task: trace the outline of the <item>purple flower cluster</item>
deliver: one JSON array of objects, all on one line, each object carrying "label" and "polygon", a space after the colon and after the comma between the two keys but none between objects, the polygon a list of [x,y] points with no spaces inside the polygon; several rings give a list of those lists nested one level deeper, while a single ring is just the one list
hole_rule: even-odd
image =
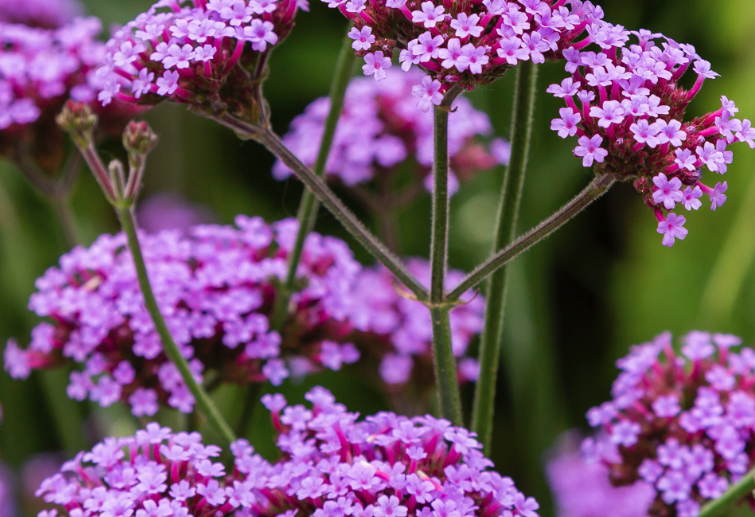
[{"label": "purple flower cluster", "polygon": [[104,85],[98,97],[105,106],[114,98],[137,104],[154,104],[165,99],[216,109],[222,104],[233,111],[248,110],[253,81],[263,75],[270,49],[290,33],[297,8],[306,8],[306,0],[159,0],[148,10],[116,32],[107,44],[106,64],[98,71]]},{"label": "purple flower cluster", "polygon": [[97,87],[96,69],[101,65],[105,46],[94,38],[101,32],[100,20],[93,18],[77,18],[69,24],[57,29],[44,29],[15,24],[0,21],[0,153],[10,156],[17,156],[19,146],[30,147],[44,169],[55,169],[54,160],[60,160],[55,151],[47,151],[47,155],[41,156],[38,148],[58,150],[64,138],[55,125],[54,119],[68,98],[87,103],[94,101]]},{"label": "purple flower cluster", "polygon": [[[488,469],[493,464],[483,456],[472,433],[429,416],[410,419],[383,412],[357,423],[357,414],[347,412],[326,389],[316,387],[305,396],[314,404],[311,410],[302,405],[288,406],[282,395],[266,395],[262,400],[272,412],[282,458],[273,465],[262,458],[245,439],[231,444],[235,468],[228,474],[222,464],[212,460],[220,454],[220,447],[203,445],[199,433],[176,433],[153,422],[130,438],[109,438],[64,465],[60,472],[45,480],[37,492],[48,502],[61,506],[68,517],[220,517],[234,513],[243,517],[307,516],[322,517],[473,517],[536,517],[537,502],[517,491],[512,480]],[[56,517],[57,510],[41,512],[39,517]]]},{"label": "purple flower cluster", "polygon": [[[279,280],[286,276],[288,254],[294,243],[298,222],[288,219],[270,226],[259,218],[236,217],[237,227],[206,225],[193,227],[186,236],[174,230],[140,238],[156,299],[175,339],[196,377],[201,381],[205,370],[212,370],[219,380],[241,384],[269,381],[278,386],[290,374],[329,368],[335,370],[358,359],[359,353],[351,343],[335,342],[346,333],[350,286],[361,268],[343,240],[312,234],[308,235],[299,271],[300,287],[291,299],[295,309],[281,334],[269,328],[268,319],[274,305]],[[101,237],[89,248],[78,247],[61,258],[59,267],[50,269],[38,280],[29,305],[39,316],[51,318],[34,329],[29,349],[23,351],[11,340],[5,350],[5,367],[14,378],[26,378],[33,369],[54,366],[71,359],[85,368],[71,374],[68,395],[77,400],[88,398],[105,407],[119,400],[130,403],[134,415],[154,415],[160,402],[190,413],[195,402],[173,363],[168,360],[143,301],[132,260],[123,235]]]},{"label": "purple flower cluster", "polygon": [[[733,102],[722,96],[722,109],[690,121],[684,122],[685,110],[705,81],[716,77],[708,62],[700,58],[692,45],[680,44],[661,35],[642,30],[632,33],[638,42],[620,50],[627,38],[627,33],[613,45],[598,52],[582,51],[580,45],[563,50],[567,70],[572,76],[547,88],[550,93],[565,100],[567,107],[560,109],[560,117],[552,121],[551,127],[563,138],[578,135],[578,144],[574,151],[585,167],[596,166],[596,173],[614,173],[622,179],[631,179],[659,221],[657,231],[663,235],[663,245],[671,247],[675,240],[686,238],[685,217],[672,212],[678,203],[688,210],[698,210],[702,204],[700,198],[707,193],[713,211],[725,202],[726,181],[711,187],[701,182],[704,165],[710,172],[723,175],[734,156],[726,147],[736,141],[746,142],[755,149],[755,131],[748,120],[735,119],[738,110]],[[689,91],[677,84],[690,66],[698,79]]]},{"label": "purple flower cluster", "polygon": [[742,342],[736,336],[695,331],[684,337],[680,356],[673,350],[671,334],[664,333],[651,342],[633,347],[629,355],[616,363],[622,372],[614,383],[612,391],[613,400],[591,409],[587,414],[590,425],[601,428],[606,434],[605,439],[583,441],[583,450],[590,459],[602,461],[608,468],[611,481],[617,485],[626,485],[641,480],[655,487],[656,496],[648,514],[653,517],[672,515],[680,517],[695,517],[704,503],[719,497],[754,465],[755,443],[755,351],[745,347],[739,354],[728,350]]},{"label": "purple flower cluster", "polygon": [[384,79],[395,49],[401,50],[399,60],[404,71],[417,64],[431,75],[424,84],[426,90],[420,101],[439,105],[443,94],[452,83],[471,90],[475,84],[489,84],[520,61],[532,60],[536,64],[556,57],[587,30],[588,36],[578,46],[591,42],[608,45],[618,41],[624,29],[602,22],[603,11],[589,1],[573,0],[484,0],[480,2],[417,0],[324,0],[331,8],[338,8],[355,26],[349,36],[354,39],[353,48],[365,61],[363,72],[378,79]]},{"label": "purple flower cluster", "polygon": [[[401,296],[397,290],[393,276],[383,267],[375,267],[363,271],[354,284],[353,294],[355,305],[351,320],[355,328],[369,335],[353,338],[358,347],[368,353],[376,351],[380,361],[379,372],[382,379],[388,385],[404,384],[413,379],[432,377],[432,323],[430,314],[426,307],[417,301]],[[454,353],[458,360],[458,374],[460,382],[476,381],[479,374],[479,365],[476,359],[466,356],[470,342],[482,329],[484,322],[485,300],[471,291],[463,296],[464,304],[451,310],[451,328]],[[407,262],[408,270],[427,287],[430,283],[430,266],[427,260],[414,258]],[[447,284],[452,287],[458,284],[464,276],[460,270],[449,270],[447,274]]]},{"label": "purple flower cluster", "polygon": [[77,16],[81,15],[83,10],[78,0],[0,0],[0,22],[19,24],[35,27],[52,28],[58,28],[70,22]]},{"label": "purple flower cluster", "polygon": [[644,482],[639,481],[630,486],[615,487],[609,483],[608,469],[604,464],[596,462],[589,463],[582,457],[573,433],[568,431],[562,436],[556,456],[549,461],[547,467],[547,477],[558,509],[557,513],[558,517],[596,517],[600,516],[625,517],[646,517],[648,508],[655,497],[655,491],[652,486]]},{"label": "purple flower cluster", "polygon": [[[352,186],[378,178],[385,182],[412,156],[418,165],[415,173],[418,180],[432,181],[430,173],[433,160],[433,126],[432,115],[417,108],[411,97],[412,93],[422,89],[423,74],[414,70],[407,74],[390,70],[386,75],[387,79],[378,83],[364,78],[352,80],[346,92],[345,103],[326,167],[327,174],[338,178],[345,186]],[[452,171],[452,190],[458,188],[458,178],[465,179],[479,171],[489,169],[500,163],[507,164],[510,153],[508,143],[500,139],[493,139],[487,147],[476,141],[477,137],[491,137],[492,127],[487,115],[474,109],[468,99],[460,98],[455,101],[449,124],[449,152]],[[285,144],[306,164],[314,164],[317,155],[330,105],[329,98],[320,98],[308,106],[303,114],[295,118],[288,133],[284,137]],[[273,171],[275,178],[280,179],[288,177],[292,172],[279,160]],[[429,103],[421,107],[429,108]]]}]

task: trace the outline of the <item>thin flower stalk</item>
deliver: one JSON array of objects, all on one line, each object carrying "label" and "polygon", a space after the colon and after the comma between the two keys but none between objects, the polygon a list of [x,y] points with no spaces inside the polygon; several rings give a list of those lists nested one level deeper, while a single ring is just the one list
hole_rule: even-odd
[{"label": "thin flower stalk", "polygon": [[755,489],[755,468],[748,472],[737,483],[733,485],[722,495],[701,508],[700,512],[698,517],[713,517],[721,514],[722,510],[741,500]]},{"label": "thin flower stalk", "polygon": [[[352,39],[346,35],[344,39],[338,58],[329,96],[330,100],[330,109],[326,122],[316,161],[313,168],[314,173],[324,179],[326,165],[334,139],[337,127],[344,104],[345,94],[352,72],[355,56],[351,48]],[[288,270],[284,285],[280,296],[277,301],[271,322],[273,328],[280,328],[286,319],[290,297],[296,286],[296,275],[302,254],[306,237],[313,230],[320,204],[310,190],[305,188],[301,200],[297,216],[300,223],[293,249],[289,257]]]},{"label": "thin flower stalk", "polygon": [[[531,139],[536,90],[537,66],[531,61],[524,61],[517,67],[510,138],[512,142],[511,160],[504,176],[497,219],[493,253],[500,251],[515,238],[518,217]],[[485,325],[481,339],[480,352],[480,377],[476,386],[472,418],[472,429],[477,432],[484,449],[489,452],[491,444],[496,382],[499,364],[509,268],[505,265],[492,274],[488,283]]]},{"label": "thin flower stalk", "polygon": [[546,238],[573,218],[612,187],[617,180],[615,176],[609,173],[598,176],[573,199],[551,216],[527,233],[518,238],[505,248],[492,256],[468,275],[446,298],[447,303],[452,303],[458,300],[467,290],[475,287],[492,274],[522,253]]}]

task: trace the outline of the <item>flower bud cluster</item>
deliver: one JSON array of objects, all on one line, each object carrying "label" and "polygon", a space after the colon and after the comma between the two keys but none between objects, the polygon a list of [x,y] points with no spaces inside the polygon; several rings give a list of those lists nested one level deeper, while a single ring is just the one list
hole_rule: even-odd
[{"label": "flower bud cluster", "polygon": [[[237,216],[236,227],[205,225],[192,228],[185,237],[174,230],[140,238],[155,297],[174,338],[199,382],[208,369],[220,380],[242,384],[269,381],[278,386],[295,368],[295,373],[327,368],[336,370],[360,356],[352,344],[333,341],[342,337],[349,306],[349,288],[360,268],[345,243],[338,239],[311,233],[307,239],[299,272],[299,288],[292,298],[295,309],[282,334],[269,328],[268,317],[273,309],[278,283],[287,274],[287,258],[295,239],[297,222],[289,219],[269,226],[260,219]],[[71,373],[68,395],[77,400],[88,398],[106,407],[119,400],[130,403],[134,415],[153,415],[161,402],[190,413],[195,401],[172,362],[167,357],[143,301],[133,262],[122,235],[101,237],[89,249],[78,247],[61,258],[59,267],[50,269],[36,283],[38,292],[32,295],[29,306],[39,316],[51,319],[33,329],[31,345],[24,351],[10,340],[5,353],[5,367],[14,378],[26,378],[33,369],[56,366],[69,359],[82,365],[84,370]]]},{"label": "flower bud cluster", "polygon": [[29,26],[54,29],[62,26],[70,22],[77,16],[81,15],[83,10],[78,0],[0,0],[0,22],[4,22]]},{"label": "flower bud cluster", "polygon": [[488,469],[494,465],[482,453],[474,434],[463,428],[451,426],[448,421],[430,416],[408,418],[384,411],[357,422],[358,414],[349,412],[325,389],[317,386],[305,396],[313,405],[311,410],[302,405],[288,406],[282,395],[266,395],[262,401],[272,413],[274,426],[279,434],[277,442],[284,459],[275,466],[275,475],[269,477],[268,487],[280,493],[280,501],[286,501],[301,515],[317,517],[335,517],[349,515],[356,517],[502,517],[537,517],[538,503],[517,490],[512,480]]},{"label": "flower bud cluster", "polygon": [[680,356],[673,350],[671,334],[664,333],[651,342],[633,347],[629,355],[616,363],[622,372],[612,386],[613,400],[587,412],[589,423],[607,433],[605,439],[583,441],[583,450],[590,459],[597,460],[608,466],[611,481],[616,485],[628,485],[640,480],[653,486],[657,492],[648,512],[651,517],[674,515],[681,517],[695,517],[703,504],[719,497],[754,465],[755,441],[755,352],[748,347],[736,354],[729,349],[742,343],[736,336],[695,331],[684,337]]},{"label": "flower bud cluster", "polygon": [[[416,162],[415,178],[430,187],[433,152],[433,116],[416,107],[411,94],[422,90],[423,73],[413,70],[406,74],[389,70],[385,81],[377,82],[363,78],[353,79],[347,89],[344,108],[340,118],[326,168],[328,174],[336,177],[347,187],[375,180],[387,181],[412,157]],[[487,145],[480,144],[478,137],[489,139],[493,129],[487,115],[475,109],[466,98],[458,98],[453,105],[448,131],[452,191],[458,189],[458,178],[467,179],[477,172],[489,169],[500,163],[507,164],[510,153],[508,143],[500,139],[494,139]],[[284,142],[305,164],[312,165],[316,159],[330,107],[329,98],[320,98],[308,106],[304,112],[292,121],[290,130],[284,137]],[[278,179],[286,178],[292,173],[282,162],[277,161],[272,173]],[[430,108],[429,101],[420,108]]]},{"label": "flower bud cluster", "polygon": [[[632,33],[639,41],[626,48],[593,52],[574,47],[563,50],[567,70],[572,76],[547,88],[550,93],[565,100],[567,107],[560,109],[560,118],[553,120],[551,126],[562,138],[578,135],[579,140],[574,152],[586,168],[595,165],[597,173],[612,173],[623,179],[630,179],[658,220],[658,232],[663,234],[663,245],[671,247],[676,240],[686,238],[685,217],[672,212],[678,202],[687,210],[696,210],[702,206],[701,197],[707,193],[713,211],[726,201],[727,182],[719,182],[712,187],[702,183],[703,166],[710,172],[723,175],[734,154],[726,148],[735,141],[746,142],[755,149],[755,132],[749,120],[735,119],[738,110],[733,102],[722,96],[722,109],[686,122],[684,116],[687,107],[700,89],[705,79],[716,77],[708,62],[700,58],[691,45],[678,43],[661,35],[642,30]],[[698,78],[691,90],[682,89],[678,82],[690,67]]]},{"label": "flower bud cluster", "polygon": [[[354,284],[354,309],[350,320],[355,328],[368,335],[355,335],[354,340],[358,347],[366,353],[377,353],[380,362],[379,373],[383,381],[389,385],[405,384],[411,380],[432,379],[432,349],[433,333],[430,313],[425,306],[415,300],[402,296],[397,289],[392,275],[383,266],[364,269]],[[451,309],[451,329],[453,350],[458,362],[458,376],[460,382],[475,382],[479,375],[479,365],[476,359],[466,355],[472,339],[481,332],[484,324],[485,300],[471,290],[462,297],[463,304]],[[407,268],[423,285],[430,287],[431,270],[429,262],[425,259],[413,258],[407,261]],[[447,285],[452,289],[464,278],[463,272],[451,269],[447,274]]]},{"label": "flower bud cluster", "polygon": [[255,82],[261,80],[271,48],[288,35],[293,26],[294,15],[299,7],[306,8],[306,1],[285,0],[159,0],[148,10],[116,32],[107,44],[106,64],[98,72],[104,84],[98,98],[105,105],[115,98],[134,103],[151,105],[166,99],[214,110],[228,109],[241,113],[249,109]]},{"label": "flower bud cluster", "polygon": [[599,462],[587,462],[580,452],[578,432],[568,431],[561,436],[554,458],[548,461],[546,473],[557,509],[557,517],[594,517],[599,516],[626,517],[646,517],[648,508],[656,495],[653,486],[641,481],[628,486],[615,487],[609,482],[607,466]]},{"label": "flower bud cluster", "polygon": [[101,66],[104,52],[104,44],[94,39],[101,31],[101,23],[96,17],[77,18],[68,24],[56,29],[42,29],[0,21],[0,153],[15,158],[19,152],[30,152],[45,171],[56,172],[63,159],[64,136],[55,126],[54,119],[68,98],[88,104],[94,101],[99,84],[95,70]]},{"label": "flower bud cluster", "polygon": [[589,1],[537,0],[485,0],[478,2],[419,0],[325,0],[331,8],[338,8],[355,26],[349,35],[354,39],[353,48],[365,61],[363,72],[380,80],[385,77],[395,50],[400,50],[399,62],[405,71],[415,64],[427,71],[431,78],[426,84],[429,100],[436,105],[440,104],[438,93],[444,93],[453,83],[470,90],[477,84],[489,84],[518,62],[530,60],[535,63],[558,57],[561,50],[570,45],[587,30],[588,36],[577,44],[583,45],[590,41],[608,45],[622,37],[623,29],[602,22],[603,12]]}]

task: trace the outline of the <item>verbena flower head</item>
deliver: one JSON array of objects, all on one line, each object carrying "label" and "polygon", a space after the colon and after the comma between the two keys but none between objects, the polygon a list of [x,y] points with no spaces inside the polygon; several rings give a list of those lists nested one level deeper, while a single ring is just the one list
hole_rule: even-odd
[{"label": "verbena flower head", "polygon": [[[726,201],[727,182],[713,179],[707,184],[702,182],[704,170],[723,176],[734,155],[726,147],[736,141],[746,142],[755,149],[755,132],[749,120],[738,121],[736,105],[724,96],[721,109],[689,121],[684,120],[685,110],[705,81],[719,75],[712,71],[708,62],[700,58],[692,45],[680,44],[661,35],[642,30],[632,33],[638,41],[623,49],[605,48],[598,52],[583,51],[577,46],[564,50],[567,71],[572,76],[547,88],[550,93],[565,100],[567,107],[560,109],[560,118],[553,120],[551,126],[563,138],[578,136],[578,144],[574,151],[585,167],[595,167],[598,174],[612,173],[624,180],[631,180],[659,221],[658,232],[663,234],[663,245],[671,247],[675,240],[686,238],[685,217],[672,211],[679,205],[688,211],[702,207],[701,196],[707,194],[713,211]],[[698,78],[691,90],[682,89],[678,82],[690,68]]]},{"label": "verbena flower head", "polygon": [[[345,102],[325,171],[348,187],[376,179],[389,182],[410,159],[416,162],[415,172],[416,180],[428,182],[433,160],[433,116],[417,108],[411,93],[422,91],[423,75],[414,69],[407,74],[390,70],[385,81],[377,82],[362,78],[352,79],[346,93]],[[449,125],[449,152],[452,170],[457,174],[450,180],[458,187],[458,178],[467,179],[477,172],[489,169],[500,163],[508,163],[509,151],[508,143],[499,139],[489,140],[492,133],[492,127],[487,115],[474,109],[468,99],[460,98],[454,102]],[[284,143],[305,163],[312,166],[316,159],[330,107],[329,98],[320,98],[308,106],[303,114],[293,120],[289,131],[284,137]],[[292,172],[278,160],[273,171],[275,178],[280,179],[288,177]],[[486,146],[477,139],[491,141]]]},{"label": "verbena flower head", "polygon": [[[67,99],[88,103],[94,102],[99,85],[95,70],[102,65],[105,45],[94,38],[101,32],[101,22],[96,18],[77,18],[68,24],[56,29],[44,29],[0,21],[0,133],[0,153],[15,160],[30,155],[45,172],[56,172],[64,160],[66,137],[57,127],[54,119]],[[116,106],[108,110],[99,110],[105,129],[122,124],[124,118],[123,106]],[[17,5],[28,5],[25,1]]]},{"label": "verbena flower head", "polygon": [[606,432],[606,440],[586,440],[582,445],[589,458],[600,461],[609,467],[611,481],[616,485],[627,485],[641,480],[656,487],[656,497],[648,512],[650,516],[696,517],[702,504],[719,497],[754,465],[755,439],[755,350],[746,347],[738,354],[729,350],[741,343],[741,339],[730,335],[693,331],[682,339],[681,356],[674,351],[670,333],[662,334],[649,343],[632,347],[630,354],[616,363],[622,372],[614,383],[612,391],[613,399],[586,413],[590,424]]},{"label": "verbena flower head", "polygon": [[272,412],[274,426],[278,433],[277,443],[284,457],[275,467],[275,475],[269,476],[268,487],[298,515],[318,517],[354,516],[395,517],[440,517],[451,516],[470,517],[537,516],[538,503],[532,498],[528,498],[516,489],[512,480],[491,470],[492,462],[483,456],[474,434],[461,427],[452,427],[448,421],[429,416],[409,418],[384,411],[357,422],[358,414],[348,412],[325,388],[315,387],[305,397],[313,404],[311,410],[302,405],[288,406],[282,395],[266,395],[262,401]]},{"label": "verbena flower head", "polygon": [[265,504],[264,487],[272,469],[243,439],[231,445],[238,468],[227,474],[224,465],[216,460],[222,451],[218,446],[201,444],[202,436],[198,433],[174,432],[156,423],[151,423],[131,437],[108,438],[94,446],[91,451],[81,453],[63,465],[60,472],[44,480],[37,491],[37,496],[59,508],[41,511],[37,517],[55,517],[59,514],[74,517],[156,517],[220,516],[238,512],[245,515],[252,515],[252,509]]},{"label": "verbena flower head", "polygon": [[[296,220],[285,220],[269,226],[260,218],[236,217],[236,227],[207,225],[194,227],[185,235],[175,230],[140,237],[154,292],[165,320],[195,376],[201,381],[205,371],[212,370],[219,380],[243,384],[268,381],[278,386],[295,369],[300,373],[326,368],[337,369],[358,359],[359,353],[351,343],[335,342],[346,332],[350,286],[360,267],[343,241],[313,233],[308,236],[298,274],[299,285],[291,300],[295,309],[281,334],[269,328],[268,317],[272,311],[279,281],[287,275],[287,256],[292,247],[298,226]],[[30,346],[24,351],[11,340],[5,350],[5,367],[14,378],[25,378],[36,368],[53,367],[67,360],[80,364],[84,369],[71,373],[68,395],[78,401],[88,398],[106,407],[119,400],[129,403],[135,416],[154,415],[160,403],[191,413],[195,402],[173,363],[168,360],[143,301],[132,259],[121,234],[115,236],[103,235],[89,248],[78,247],[61,258],[59,267],[49,269],[36,283],[38,292],[31,296],[29,307],[40,316],[50,319],[34,328]]]},{"label": "verbena flower head", "polygon": [[604,464],[597,462],[587,463],[579,451],[577,433],[570,431],[561,436],[555,456],[548,462],[546,471],[548,480],[557,508],[557,517],[594,517],[601,516],[622,517],[646,517],[648,508],[655,497],[655,490],[650,484],[639,481],[630,486],[614,487],[608,479],[608,468]]},{"label": "verbena flower head", "polygon": [[[402,296],[393,276],[384,267],[372,267],[360,273],[353,286],[354,308],[351,320],[354,327],[365,334],[358,334],[353,338],[357,346],[366,353],[373,354],[380,363],[379,374],[386,385],[401,385],[411,381],[416,384],[426,386],[432,384],[432,321],[427,307],[415,300]],[[475,295],[473,291],[468,291],[462,298],[463,304],[452,309],[450,314],[453,350],[458,362],[459,382],[476,381],[479,374],[479,366],[477,360],[468,356],[467,351],[471,341],[483,330],[485,303],[484,297]],[[426,286],[430,286],[430,263],[424,259],[414,258],[407,261],[408,270]],[[449,269],[446,281],[451,288],[463,279],[463,272]]]},{"label": "verbena flower head", "polygon": [[[532,60],[535,64],[556,57],[587,30],[587,42],[612,42],[623,38],[623,30],[601,21],[604,12],[589,1],[489,0],[474,2],[419,0],[324,0],[331,8],[338,8],[355,26],[350,34],[356,54],[364,57],[363,72],[378,79],[386,78],[386,69],[391,68],[391,58],[396,50],[400,51],[399,61],[405,71],[415,64],[428,72],[430,79],[426,84],[428,90],[442,94],[454,83],[471,90],[475,84],[489,84],[520,61]],[[440,105],[442,95],[430,96],[433,104]]]},{"label": "verbena flower head", "polygon": [[148,10],[119,30],[107,44],[106,64],[98,73],[105,84],[98,98],[106,105],[115,98],[134,103],[151,105],[166,99],[214,111],[227,110],[243,115],[250,109],[255,83],[261,80],[269,54],[274,46],[287,36],[292,28],[298,2],[301,8],[306,8],[306,0],[159,0]]},{"label": "verbena flower head", "polygon": [[209,208],[197,203],[193,203],[177,192],[162,192],[149,197],[139,203],[137,215],[141,228],[150,233],[155,233],[163,230],[176,229],[184,231],[195,225],[213,222],[216,218]]},{"label": "verbena flower head", "polygon": [[57,28],[70,22],[77,16],[81,15],[83,11],[81,4],[76,0],[0,0],[0,21],[4,22],[21,24],[34,27]]}]

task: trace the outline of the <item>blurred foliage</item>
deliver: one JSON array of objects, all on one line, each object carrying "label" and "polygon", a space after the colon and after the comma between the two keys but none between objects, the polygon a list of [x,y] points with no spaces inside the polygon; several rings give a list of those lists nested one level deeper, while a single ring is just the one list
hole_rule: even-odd
[{"label": "blurred foliage", "polygon": [[[653,216],[629,185],[619,185],[569,225],[515,263],[509,292],[502,373],[499,381],[493,454],[498,470],[515,478],[518,487],[541,502],[544,516],[553,515],[543,472],[545,453],[559,432],[569,427],[585,427],[585,410],[607,399],[616,370],[613,364],[630,346],[669,329],[677,336],[694,329],[736,333],[751,345],[755,337],[755,155],[740,143],[726,178],[729,184],[727,205],[713,213],[704,208],[688,217],[689,237],[670,249],[662,247]],[[272,157],[255,143],[237,141],[233,134],[176,106],[162,105],[146,115],[162,139],[149,161],[145,194],[175,190],[215,211],[220,222],[230,223],[237,213],[256,214],[272,220],[295,214],[302,187],[295,179],[280,183],[271,178]],[[690,109],[690,116],[715,110],[723,93],[737,102],[743,117],[755,117],[755,4],[750,0],[602,0],[607,20],[635,29],[643,27],[694,45],[723,77],[707,82]],[[30,382],[11,381],[0,373],[0,398],[4,414],[0,432],[0,458],[16,467],[37,451],[73,450],[102,433],[129,433],[136,425],[120,407],[94,411],[82,424],[79,416],[93,411],[70,402],[63,394],[64,375],[33,376]],[[7,162],[0,165],[0,343],[14,335],[24,342],[35,320],[25,307],[35,279],[65,251],[51,212]],[[337,13],[314,0],[310,14],[302,14],[292,35],[273,55],[270,80],[265,85],[277,132],[284,133],[291,119],[316,97],[326,95],[345,23]],[[545,88],[564,74],[559,65],[542,65],[534,138],[519,231],[527,230],[575,194],[589,180],[589,173],[570,152],[574,142],[561,140],[548,127],[561,104],[545,93]],[[488,254],[502,171],[478,175],[452,200],[451,266],[469,270]],[[310,377],[303,385],[283,387],[289,400],[299,402],[309,385],[324,384],[352,409],[367,414],[387,407],[383,394],[348,372]],[[77,221],[88,243],[101,233],[118,231],[115,218],[90,175],[81,173],[72,202]],[[428,255],[430,197],[426,197],[400,214],[400,233],[406,255]],[[500,136],[509,132],[512,73],[497,83],[470,95],[477,107],[488,112]],[[89,11],[109,24],[128,21],[151,4],[145,0],[88,0]],[[264,410],[256,411],[249,438],[264,455],[273,455],[272,430]],[[224,412],[235,419],[244,391],[226,387],[215,394]],[[327,213],[320,214],[317,230],[349,239]],[[160,413],[159,418],[174,425],[187,425],[181,415]],[[369,256],[353,245],[358,258],[367,264]],[[104,147],[119,154],[118,141]],[[349,203],[364,216],[352,198]]]}]

